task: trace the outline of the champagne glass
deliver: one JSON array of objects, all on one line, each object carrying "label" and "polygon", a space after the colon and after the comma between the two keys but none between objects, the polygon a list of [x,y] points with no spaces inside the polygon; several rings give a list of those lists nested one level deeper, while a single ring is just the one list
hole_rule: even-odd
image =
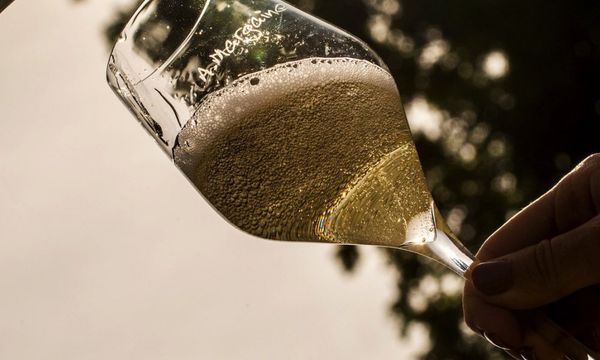
[{"label": "champagne glass", "polygon": [[[107,73],[110,86],[209,203],[229,222],[243,231],[264,239],[384,246],[403,249],[426,256],[443,264],[462,277],[475,259],[449,229],[436,207],[427,186],[395,83],[383,61],[361,40],[279,0],[145,0],[124,29],[110,56]],[[582,348],[580,344],[569,342],[566,354]],[[542,333],[557,334],[550,324],[546,321]]]}]

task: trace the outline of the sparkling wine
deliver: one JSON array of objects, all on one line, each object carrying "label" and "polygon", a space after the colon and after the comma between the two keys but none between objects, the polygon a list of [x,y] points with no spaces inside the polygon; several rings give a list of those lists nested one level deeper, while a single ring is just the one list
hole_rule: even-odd
[{"label": "sparkling wine", "polygon": [[387,71],[366,61],[341,59],[309,59],[282,65],[244,77],[206,98],[180,134],[174,154],[176,163],[220,213],[242,230],[261,237],[282,240],[310,241],[398,246],[406,242],[417,243],[428,241],[435,234],[434,213],[431,197],[424,178],[394,80]]}]

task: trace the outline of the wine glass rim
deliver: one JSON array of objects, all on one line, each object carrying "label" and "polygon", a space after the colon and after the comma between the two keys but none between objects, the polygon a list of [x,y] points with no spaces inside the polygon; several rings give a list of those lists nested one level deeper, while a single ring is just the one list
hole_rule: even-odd
[{"label": "wine glass rim", "polygon": [[118,64],[119,68],[126,64],[127,69],[118,69],[121,71],[126,71],[128,78],[136,85],[147,79],[157,72],[163,70],[185,50],[187,44],[197,30],[210,5],[215,0],[204,0],[204,5],[195,22],[188,32],[185,38],[176,50],[172,52],[168,58],[162,61],[158,67],[151,67],[140,65],[144,60],[138,61],[137,64],[132,60],[138,57],[133,50],[132,36],[138,22],[143,21],[141,17],[144,12],[148,12],[144,18],[150,17],[156,11],[149,7],[154,4],[156,9],[156,3],[166,0],[144,0],[137,8],[134,13],[125,25],[121,31],[111,50],[107,67],[107,73],[112,72],[111,65]]}]

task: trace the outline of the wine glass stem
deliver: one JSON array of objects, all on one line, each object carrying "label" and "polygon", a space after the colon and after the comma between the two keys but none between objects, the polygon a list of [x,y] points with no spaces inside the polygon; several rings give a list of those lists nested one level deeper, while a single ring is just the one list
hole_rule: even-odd
[{"label": "wine glass stem", "polygon": [[421,249],[418,250],[418,252],[446,266],[460,276],[464,278],[466,272],[475,259],[468,249],[467,250],[452,233],[444,231],[440,229],[436,229],[436,233],[435,240],[420,245]]}]

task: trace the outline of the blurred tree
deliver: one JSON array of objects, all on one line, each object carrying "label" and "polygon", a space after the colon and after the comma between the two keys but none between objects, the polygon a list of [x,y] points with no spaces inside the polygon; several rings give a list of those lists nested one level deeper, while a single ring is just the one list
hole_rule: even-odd
[{"label": "blurred tree", "polygon": [[[517,210],[549,188],[571,167],[587,155],[600,150],[600,8],[597,2],[575,2],[466,0],[459,3],[436,0],[292,0],[292,4],[324,19],[356,35],[370,44],[383,58],[397,81],[408,115],[427,178],[437,203],[451,227],[471,250],[476,250],[486,237]],[[391,309],[399,321],[401,333],[405,334],[419,324],[426,327],[430,335],[430,350],[423,354],[422,359],[499,359],[505,357],[463,327],[460,302],[461,284],[454,276],[430,261],[399,251],[385,250],[398,277],[398,296]],[[113,20],[106,28],[106,39],[112,44],[139,1],[133,0],[131,8],[117,11]],[[346,271],[352,271],[361,257],[356,247],[341,247],[338,256]]]}]

